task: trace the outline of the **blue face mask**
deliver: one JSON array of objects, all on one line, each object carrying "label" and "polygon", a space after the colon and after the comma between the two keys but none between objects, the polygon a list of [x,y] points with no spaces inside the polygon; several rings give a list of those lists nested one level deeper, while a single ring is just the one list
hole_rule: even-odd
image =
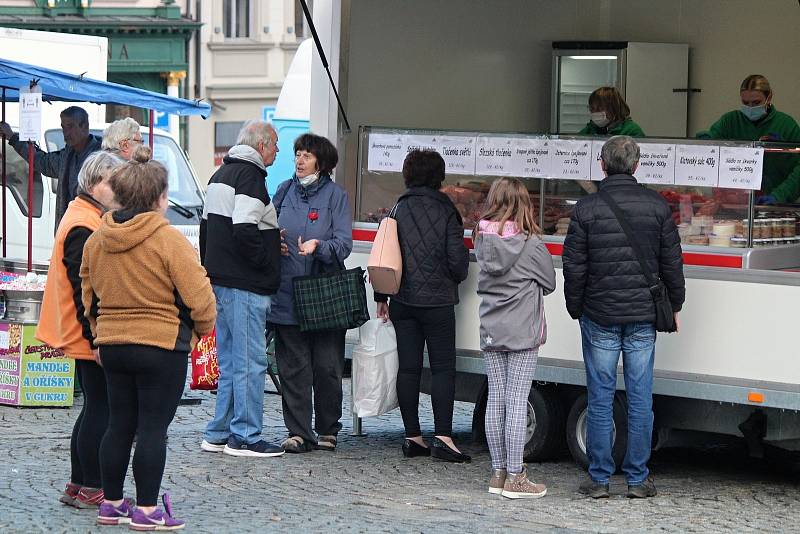
[{"label": "blue face mask", "polygon": [[765,105],[751,106],[742,105],[740,109],[741,113],[747,118],[751,121],[755,122],[764,117],[767,113],[766,107]]}]

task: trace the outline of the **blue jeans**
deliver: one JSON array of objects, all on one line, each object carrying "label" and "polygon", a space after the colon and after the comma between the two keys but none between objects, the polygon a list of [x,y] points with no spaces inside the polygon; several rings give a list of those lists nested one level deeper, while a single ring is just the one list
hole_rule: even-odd
[{"label": "blue jeans", "polygon": [[588,404],[587,415],[587,451],[590,463],[589,473],[593,481],[606,485],[616,469],[612,455],[613,425],[613,403],[616,387],[618,362],[621,350],[623,357],[623,368],[627,399],[628,432],[627,449],[622,468],[629,485],[642,485],[649,473],[647,466],[651,450],[653,422],[652,401],[653,368],[654,364],[656,333],[654,325],[650,323],[635,323],[611,326],[602,326],[583,316],[580,320],[583,354],[587,377]]},{"label": "blue jeans", "polygon": [[208,424],[204,436],[207,441],[214,443],[226,442],[232,435],[238,442],[252,444],[261,440],[265,377],[267,365],[265,330],[267,316],[271,306],[271,297],[243,290],[213,285],[217,303],[216,337],[218,362],[220,370],[214,419]]}]

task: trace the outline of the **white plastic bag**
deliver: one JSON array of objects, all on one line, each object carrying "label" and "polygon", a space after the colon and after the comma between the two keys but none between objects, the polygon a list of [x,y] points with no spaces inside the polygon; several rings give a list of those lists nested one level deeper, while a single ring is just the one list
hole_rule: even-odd
[{"label": "white plastic bag", "polygon": [[399,364],[395,331],[393,325],[380,319],[372,319],[360,327],[360,342],[353,350],[352,368],[353,390],[353,408],[359,417],[379,416],[394,409],[398,406],[396,387],[396,381]]}]

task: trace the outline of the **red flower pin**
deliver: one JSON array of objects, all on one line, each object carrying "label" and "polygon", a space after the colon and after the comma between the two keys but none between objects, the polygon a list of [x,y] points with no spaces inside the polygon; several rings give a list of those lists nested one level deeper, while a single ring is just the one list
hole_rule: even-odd
[{"label": "red flower pin", "polygon": [[312,211],[310,211],[308,215],[309,220],[312,221],[312,222],[317,220],[319,216],[318,211],[314,210]]}]

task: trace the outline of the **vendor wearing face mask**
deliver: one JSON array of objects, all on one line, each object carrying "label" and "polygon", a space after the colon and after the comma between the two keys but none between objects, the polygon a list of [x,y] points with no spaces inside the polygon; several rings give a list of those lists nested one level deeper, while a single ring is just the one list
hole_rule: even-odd
[{"label": "vendor wearing face mask", "polygon": [[[800,143],[800,128],[795,120],[790,116],[777,110],[772,103],[773,94],[768,80],[763,75],[754,74],[746,77],[739,88],[742,105],[739,110],[727,112],[709,128],[709,132],[701,132],[698,137],[715,139],[761,141],[772,141],[788,143]],[[759,199],[760,203],[793,202],[800,196],[800,158],[791,154],[771,154],[764,159],[762,190],[765,194]]]},{"label": "vendor wearing face mask", "polygon": [[627,135],[633,137],[644,137],[645,134],[639,125],[630,118],[630,109],[617,89],[613,87],[600,87],[591,93],[589,97],[590,122],[578,133],[582,135],[612,136],[619,135]]}]

